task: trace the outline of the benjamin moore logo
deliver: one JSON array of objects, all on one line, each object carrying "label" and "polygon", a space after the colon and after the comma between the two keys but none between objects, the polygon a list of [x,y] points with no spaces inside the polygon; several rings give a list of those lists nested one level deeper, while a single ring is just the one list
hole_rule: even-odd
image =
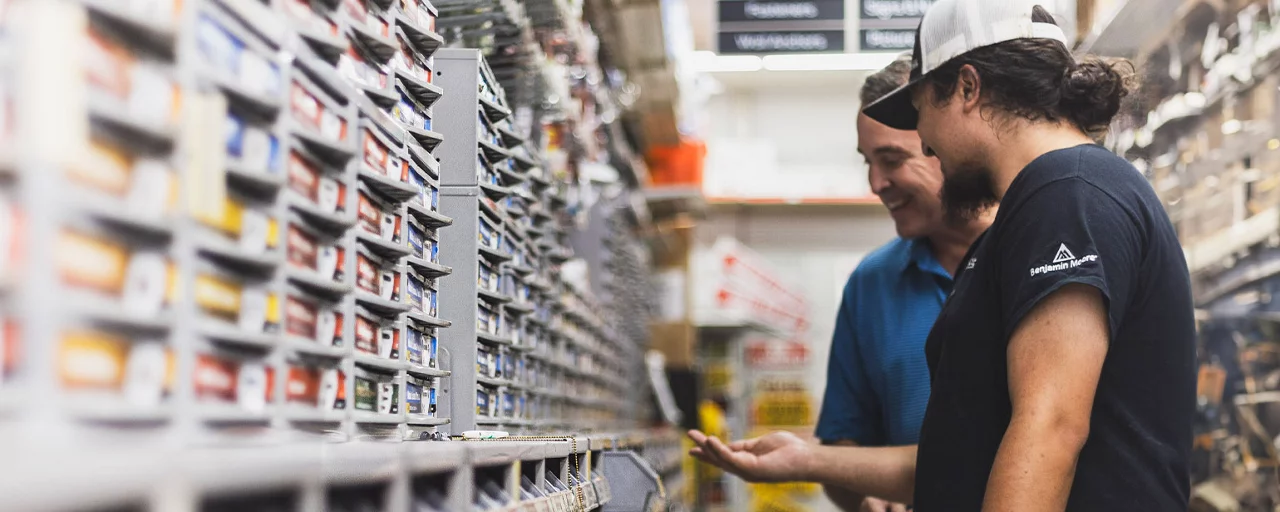
[{"label": "benjamin moore logo", "polygon": [[1070,260],[1074,260],[1075,257],[1070,251],[1064,243],[1062,243],[1059,248],[1052,263],[1059,263]]},{"label": "benjamin moore logo", "polygon": [[1098,259],[1098,255],[1086,255],[1077,259],[1065,243],[1061,243],[1057,251],[1051,264],[1030,268],[1030,275],[1033,276],[1075,268],[1087,263],[1096,262]]}]

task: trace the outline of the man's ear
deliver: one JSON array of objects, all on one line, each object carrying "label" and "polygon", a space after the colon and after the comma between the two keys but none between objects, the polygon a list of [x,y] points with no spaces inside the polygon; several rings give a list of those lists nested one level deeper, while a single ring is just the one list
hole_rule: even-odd
[{"label": "man's ear", "polygon": [[966,64],[960,68],[958,75],[956,92],[965,112],[973,111],[979,107],[979,100],[981,93],[981,79],[975,68],[971,65]]}]

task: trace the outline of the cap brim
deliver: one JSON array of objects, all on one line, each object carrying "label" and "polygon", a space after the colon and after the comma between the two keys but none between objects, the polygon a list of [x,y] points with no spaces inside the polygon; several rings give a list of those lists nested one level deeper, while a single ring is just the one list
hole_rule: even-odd
[{"label": "cap brim", "polygon": [[917,130],[918,113],[911,101],[911,88],[924,78],[918,77],[866,106],[861,111],[875,121],[898,130]]}]

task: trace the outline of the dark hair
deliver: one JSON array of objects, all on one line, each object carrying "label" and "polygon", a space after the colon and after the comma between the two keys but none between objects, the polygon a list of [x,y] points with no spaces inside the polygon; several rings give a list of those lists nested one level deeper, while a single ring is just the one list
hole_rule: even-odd
[{"label": "dark hair", "polygon": [[900,56],[883,69],[869,76],[865,80],[860,92],[860,100],[864,106],[869,104],[885,96],[907,83],[911,69],[911,57],[909,53]]},{"label": "dark hair", "polygon": [[[981,80],[981,92],[985,105],[1009,115],[1031,121],[1070,122],[1087,133],[1096,135],[1105,131],[1136,83],[1133,65],[1124,59],[1107,60],[1094,56],[1086,56],[1078,62],[1062,43],[1047,39],[1014,39],[973,50],[951,60],[930,73],[927,79],[932,85],[936,101],[945,102],[956,91],[960,68],[966,65],[974,66]],[[1032,18],[1035,22],[1056,23],[1050,14],[1039,6],[1034,6]]]}]

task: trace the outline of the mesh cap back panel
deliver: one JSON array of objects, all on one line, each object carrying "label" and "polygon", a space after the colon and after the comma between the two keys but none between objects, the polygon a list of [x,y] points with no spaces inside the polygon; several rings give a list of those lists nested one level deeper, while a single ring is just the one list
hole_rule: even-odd
[{"label": "mesh cap back panel", "polygon": [[1034,0],[939,0],[932,5],[925,15],[918,34],[921,65],[920,74],[926,74],[953,58],[974,49],[1018,38],[1043,38],[1054,39],[1066,44],[1066,38],[1061,29],[1053,24],[1032,22],[1033,8],[1040,3]]}]

